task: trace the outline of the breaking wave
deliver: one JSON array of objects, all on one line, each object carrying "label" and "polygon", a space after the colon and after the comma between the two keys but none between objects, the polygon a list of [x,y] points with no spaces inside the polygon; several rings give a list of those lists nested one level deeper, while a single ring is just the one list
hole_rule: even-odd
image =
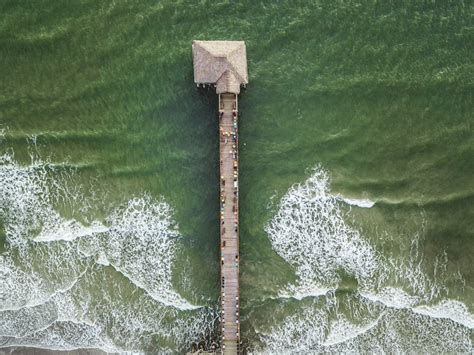
[{"label": "breaking wave", "polygon": [[[382,254],[357,229],[346,222],[349,212],[344,212],[343,205],[348,204],[364,208],[371,207],[375,204],[367,200],[349,200],[330,193],[330,180],[327,172],[319,165],[305,182],[292,186],[282,199],[273,218],[269,221],[265,229],[276,253],[294,267],[297,280],[280,291],[281,298],[291,297],[300,304],[297,312],[292,311],[269,329],[257,329],[263,345],[257,351],[285,352],[330,351],[359,351],[364,352],[397,351],[472,351],[471,334],[474,327],[473,316],[462,302],[446,298],[446,287],[426,275],[420,263],[419,234],[414,237],[407,257],[397,258]],[[443,255],[435,260],[435,272],[445,268],[447,256]],[[349,292],[345,283],[350,282]]]},{"label": "breaking wave", "polygon": [[355,294],[338,301],[334,301],[334,294],[322,299],[314,298],[294,310],[278,324],[273,327],[269,332],[259,331],[263,346],[256,351],[267,353],[317,353],[321,352],[338,353],[384,353],[388,352],[401,353],[411,353],[418,352],[425,353],[466,352],[473,351],[470,338],[472,332],[461,324],[448,320],[420,314],[409,308],[401,309],[388,308],[381,304],[371,302]]},{"label": "breaking wave", "polygon": [[15,162],[14,155],[11,151],[0,156],[0,218],[6,239],[4,251],[0,256],[0,345],[5,346],[31,346],[55,349],[99,348],[108,351],[143,349],[148,343],[159,349],[159,344],[170,344],[162,350],[174,351],[186,349],[190,341],[199,340],[212,331],[215,320],[214,310],[192,304],[175,291],[172,284],[173,265],[181,243],[181,237],[172,216],[172,208],[162,199],[156,200],[147,195],[135,198],[116,208],[102,221],[81,222],[73,218],[66,219],[57,211],[57,206],[73,201],[82,201],[83,197],[77,189],[69,189],[66,180],[73,181],[74,172],[69,169],[58,169],[53,165],[39,159],[33,159],[31,164],[25,166]]},{"label": "breaking wave", "polygon": [[288,292],[299,294],[312,294],[314,289],[329,287],[336,287],[341,280],[341,273],[342,269],[356,278],[359,284],[368,286],[371,282],[380,262],[376,253],[369,243],[364,240],[358,231],[350,227],[344,222],[343,213],[339,206],[339,198],[330,194],[329,189],[329,177],[323,169],[316,169],[311,177],[302,184],[294,185],[282,199],[276,214],[266,227],[266,231],[276,252],[295,267],[299,281],[298,285],[289,286]]},{"label": "breaking wave", "polygon": [[344,197],[340,195],[336,196],[336,197],[344,202],[349,205],[356,206],[362,208],[370,208],[374,206],[375,204],[375,202],[370,200],[371,199],[353,199]]}]

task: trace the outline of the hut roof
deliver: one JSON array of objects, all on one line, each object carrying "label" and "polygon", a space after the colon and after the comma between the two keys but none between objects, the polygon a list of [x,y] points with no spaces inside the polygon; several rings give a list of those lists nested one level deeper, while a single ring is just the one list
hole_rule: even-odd
[{"label": "hut roof", "polygon": [[233,93],[240,93],[240,85],[248,83],[246,48],[244,41],[193,41],[192,50],[193,48],[194,76],[195,83],[210,84],[216,84],[216,93],[222,93],[226,92]]}]

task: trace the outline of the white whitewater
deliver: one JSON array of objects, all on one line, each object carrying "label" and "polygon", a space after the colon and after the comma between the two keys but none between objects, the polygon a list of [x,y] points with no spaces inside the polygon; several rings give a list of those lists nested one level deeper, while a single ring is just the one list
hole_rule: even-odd
[{"label": "white whitewater", "polygon": [[[87,225],[73,219],[65,219],[53,208],[56,200],[81,200],[82,196],[75,190],[63,184],[63,176],[73,181],[73,172],[65,170],[59,172],[46,162],[36,159],[26,166],[18,164],[11,152],[0,156],[0,212],[6,236],[6,249],[0,257],[0,343],[4,346],[31,346],[53,349],[101,348],[106,351],[120,351],[124,349],[137,349],[142,346],[143,334],[164,339],[169,344],[175,344],[176,348],[161,349],[165,351],[175,350],[211,331],[214,319],[213,310],[193,305],[174,290],[172,283],[173,264],[182,238],[172,217],[173,209],[163,200],[156,200],[147,195],[135,198],[114,209],[103,222],[93,221]],[[121,298],[131,292],[136,295],[130,300]]]},{"label": "white whitewater", "polygon": [[302,184],[294,185],[282,199],[276,214],[267,226],[266,230],[274,248],[282,257],[295,267],[299,280],[299,285],[288,286],[293,294],[311,294],[313,289],[318,289],[328,287],[336,287],[340,281],[339,270],[343,269],[356,277],[358,282],[363,285],[370,283],[380,263],[374,249],[363,239],[358,231],[349,227],[343,220],[343,213],[338,205],[339,199],[329,193],[329,177],[323,169],[316,169],[311,177]]},{"label": "white whitewater", "polygon": [[341,195],[336,195],[336,198],[346,203],[346,204],[362,208],[372,208],[375,204],[375,202],[369,199],[354,199],[345,197]]},{"label": "white whitewater", "polygon": [[[391,259],[375,249],[358,230],[348,224],[345,219],[350,217],[341,207],[346,204],[359,208],[372,208],[376,203],[365,199],[349,199],[331,193],[329,174],[318,165],[310,177],[302,183],[293,185],[282,198],[274,216],[267,224],[266,231],[275,251],[294,267],[298,282],[286,286],[280,293],[281,298],[291,297],[301,304],[296,311],[268,329],[257,329],[264,346],[256,350],[266,352],[307,352],[311,351],[350,352],[464,352],[473,350],[470,337],[473,327],[473,316],[462,302],[445,298],[440,302],[435,300],[440,298],[445,287],[425,276],[418,260],[418,236],[413,239],[410,255],[402,260]],[[341,272],[357,281],[356,290],[336,296],[336,292],[342,283]],[[410,285],[406,290],[396,284],[390,285],[394,281]]]}]

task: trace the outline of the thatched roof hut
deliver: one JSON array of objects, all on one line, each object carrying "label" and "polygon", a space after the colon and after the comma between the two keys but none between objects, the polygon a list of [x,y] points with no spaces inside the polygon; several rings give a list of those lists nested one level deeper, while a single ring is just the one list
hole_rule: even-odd
[{"label": "thatched roof hut", "polygon": [[194,68],[194,81],[198,84],[216,84],[216,94],[225,93],[229,93],[240,94],[240,86],[248,83],[246,48],[244,41],[199,41],[195,40],[192,44]]}]

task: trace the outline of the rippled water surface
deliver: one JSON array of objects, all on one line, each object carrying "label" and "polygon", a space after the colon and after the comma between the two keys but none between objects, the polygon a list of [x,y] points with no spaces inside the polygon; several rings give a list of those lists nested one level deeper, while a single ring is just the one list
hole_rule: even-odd
[{"label": "rippled water surface", "polygon": [[242,335],[247,349],[259,352],[473,352],[474,306],[474,142],[473,138],[474,6],[470,1],[318,1],[306,2],[84,1],[4,1],[0,4],[0,346],[30,346],[53,349],[99,348],[108,351],[157,351],[183,353],[195,343],[216,337],[218,297],[218,169],[217,98],[212,92],[198,91],[193,83],[191,49],[192,39],[246,40],[250,83],[240,98]]}]

